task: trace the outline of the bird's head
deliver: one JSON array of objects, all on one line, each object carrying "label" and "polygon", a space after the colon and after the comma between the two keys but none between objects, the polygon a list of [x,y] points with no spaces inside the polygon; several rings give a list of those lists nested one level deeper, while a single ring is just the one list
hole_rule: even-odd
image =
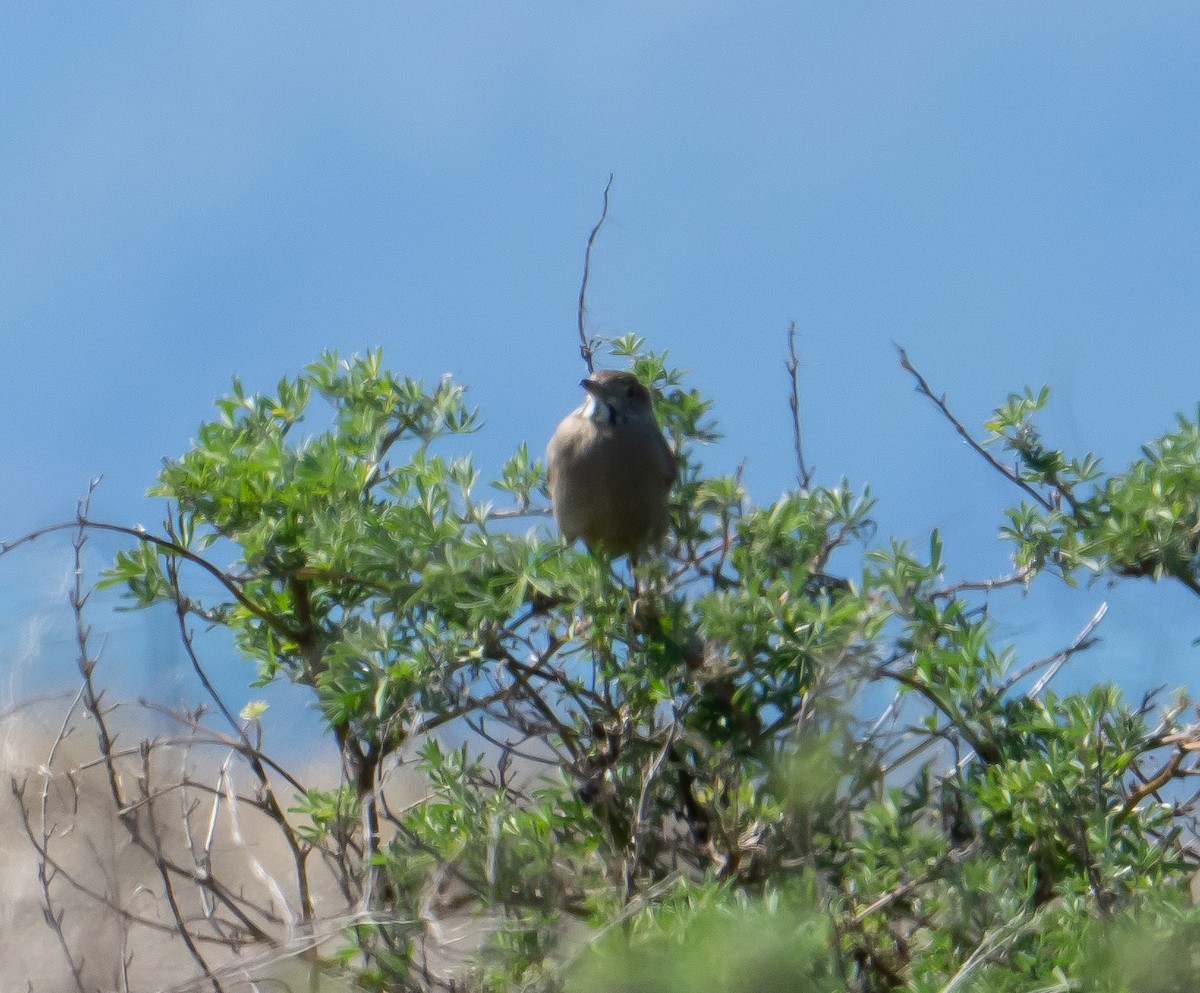
[{"label": "bird's head", "polygon": [[654,415],[650,391],[632,372],[612,370],[598,370],[580,384],[588,394],[588,402],[585,408],[585,415],[595,420],[616,423]]}]

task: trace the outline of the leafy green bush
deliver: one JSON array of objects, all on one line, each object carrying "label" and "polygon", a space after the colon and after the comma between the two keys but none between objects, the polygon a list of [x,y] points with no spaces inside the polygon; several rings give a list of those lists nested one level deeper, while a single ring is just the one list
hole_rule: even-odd
[{"label": "leafy green bush", "polygon": [[[140,605],[172,601],[184,616],[229,629],[262,682],[283,677],[310,688],[345,762],[342,787],[295,794],[288,824],[298,853],[331,853],[345,873],[344,888],[368,910],[346,929],[342,962],[365,988],[393,990],[437,987],[424,958],[440,924],[457,912],[479,914],[487,937],[458,987],[497,990],[1138,990],[1196,988],[1193,799],[1179,790],[1199,745],[1191,702],[1148,698],[1130,706],[1111,685],[1059,698],[1045,685],[1067,658],[1090,645],[1090,629],[1058,655],[1026,662],[998,640],[980,600],[993,588],[1030,583],[1044,571],[1070,581],[1081,571],[1175,579],[1196,591],[1200,428],[1185,419],[1126,472],[1105,477],[1096,458],[1071,459],[1045,446],[1032,424],[1049,391],[1014,396],[998,410],[977,450],[1025,493],[1005,526],[1018,571],[1000,579],[947,585],[936,531],[926,553],[875,538],[869,491],[846,484],[792,490],[767,507],[750,504],[738,478],[706,475],[698,447],[716,437],[708,402],[636,338],[611,348],[658,392],[658,415],[681,460],[667,545],[636,570],[561,545],[544,521],[543,470],[522,445],[487,492],[462,439],[480,424],[460,387],[446,380],[432,387],[387,372],[378,353],[346,360],[328,354],[267,397],[235,387],[187,454],[165,466],[155,490],[172,508],[164,533],[120,556],[108,577]],[[389,808],[381,786],[398,757],[420,757],[428,795],[405,810]],[[882,713],[869,710],[883,686],[893,699]]]}]

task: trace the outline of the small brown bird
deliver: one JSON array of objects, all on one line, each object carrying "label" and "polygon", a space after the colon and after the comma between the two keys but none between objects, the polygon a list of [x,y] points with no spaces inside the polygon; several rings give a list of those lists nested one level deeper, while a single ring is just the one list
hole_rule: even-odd
[{"label": "small brown bird", "polygon": [[563,537],[570,543],[581,536],[590,549],[614,556],[627,555],[633,557],[648,544],[662,537],[669,523],[668,493],[676,476],[676,460],[655,419],[650,392],[631,372],[600,370],[581,382],[588,395],[585,403],[562,420],[549,443],[546,455],[550,493],[555,517]]}]

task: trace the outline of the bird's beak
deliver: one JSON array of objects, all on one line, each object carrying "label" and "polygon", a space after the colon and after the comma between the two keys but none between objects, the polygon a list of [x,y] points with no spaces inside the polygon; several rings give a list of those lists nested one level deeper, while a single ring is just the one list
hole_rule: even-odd
[{"label": "bird's beak", "polygon": [[599,382],[590,378],[586,378],[580,381],[580,386],[588,393],[599,400],[605,399],[605,391],[603,385]]}]

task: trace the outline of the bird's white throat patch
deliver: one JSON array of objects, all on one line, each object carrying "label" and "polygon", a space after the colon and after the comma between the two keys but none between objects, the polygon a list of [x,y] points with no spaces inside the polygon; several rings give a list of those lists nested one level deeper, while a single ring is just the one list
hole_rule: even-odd
[{"label": "bird's white throat patch", "polygon": [[612,411],[608,404],[598,400],[595,396],[589,393],[587,396],[583,410],[583,415],[587,418],[596,422],[607,422],[612,420]]}]

